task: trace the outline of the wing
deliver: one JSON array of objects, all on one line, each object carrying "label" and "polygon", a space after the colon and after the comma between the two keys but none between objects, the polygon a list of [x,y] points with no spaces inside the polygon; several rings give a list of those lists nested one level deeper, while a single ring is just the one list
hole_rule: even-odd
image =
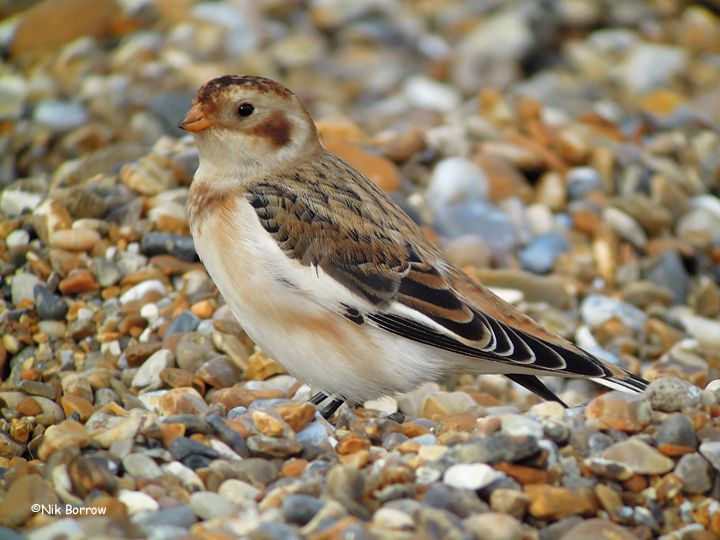
[{"label": "wing", "polygon": [[[618,379],[628,376],[623,370],[606,364],[550,333],[446,261],[404,212],[369,180],[334,155],[326,153],[322,158],[300,168],[295,174],[258,182],[248,188],[246,195],[264,228],[277,242],[287,256],[302,265],[318,268],[346,288],[355,300],[336,306],[341,313],[357,324],[371,324],[408,339],[467,357],[496,361],[506,364],[509,374],[515,369],[551,374]],[[529,387],[543,384],[529,376],[521,379]]]}]

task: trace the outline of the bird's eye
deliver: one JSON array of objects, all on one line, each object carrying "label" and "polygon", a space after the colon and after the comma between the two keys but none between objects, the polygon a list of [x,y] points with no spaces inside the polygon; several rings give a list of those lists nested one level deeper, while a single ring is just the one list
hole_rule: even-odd
[{"label": "bird's eye", "polygon": [[246,117],[252,114],[254,110],[254,106],[248,103],[244,103],[238,106],[238,114],[241,116]]}]

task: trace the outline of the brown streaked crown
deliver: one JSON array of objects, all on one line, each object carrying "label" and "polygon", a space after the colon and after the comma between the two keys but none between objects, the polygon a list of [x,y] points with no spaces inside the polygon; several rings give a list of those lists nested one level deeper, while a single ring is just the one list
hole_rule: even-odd
[{"label": "brown streaked crown", "polygon": [[293,95],[290,90],[278,83],[268,78],[257,76],[241,75],[225,75],[210,80],[198,90],[195,100],[197,102],[206,103],[212,101],[213,97],[217,95],[228,87],[243,86],[263,94],[274,94],[285,99],[289,98]]}]

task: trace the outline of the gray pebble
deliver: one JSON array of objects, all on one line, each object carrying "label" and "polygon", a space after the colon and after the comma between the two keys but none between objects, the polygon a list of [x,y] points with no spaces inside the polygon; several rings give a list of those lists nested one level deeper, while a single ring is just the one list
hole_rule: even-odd
[{"label": "gray pebble", "polygon": [[304,525],[310,521],[324,505],[325,503],[316,497],[300,494],[290,494],[283,501],[281,509],[283,515],[288,522],[300,525]]},{"label": "gray pebble", "polygon": [[36,309],[41,320],[64,320],[68,311],[68,306],[63,297],[52,293],[45,284],[38,284],[33,288],[33,292]]},{"label": "gray pebble", "polygon": [[479,462],[491,464],[501,461],[516,461],[531,456],[540,450],[536,439],[532,437],[513,437],[500,433],[490,435],[472,440],[451,447],[443,458],[449,462],[470,463],[475,463]]},{"label": "gray pebble", "polygon": [[697,448],[697,438],[692,424],[686,416],[681,414],[673,414],[659,425],[655,433],[654,437],[658,444],[669,444],[690,447],[694,449]]},{"label": "gray pebble", "polygon": [[[248,540],[299,540],[302,538],[295,529],[284,523],[273,522],[271,523],[264,523],[247,535]],[[354,535],[352,538],[356,538]]]},{"label": "gray pebble", "polygon": [[[197,328],[200,322],[200,319],[190,311],[185,311],[173,319],[168,328],[166,333],[166,337],[178,333],[194,332]],[[199,366],[198,364],[195,369],[189,370],[194,372]],[[201,364],[209,358],[205,358],[200,364]]]},{"label": "gray pebble", "polygon": [[189,468],[194,469],[206,466],[214,459],[219,458],[219,453],[214,449],[201,443],[187,437],[181,436],[175,438],[170,444],[168,448],[174,459],[180,461]]},{"label": "gray pebble", "polygon": [[137,524],[146,529],[153,529],[159,527],[173,526],[186,529],[193,525],[197,520],[196,513],[188,506],[183,505],[174,507],[163,509],[143,516],[137,520]]},{"label": "gray pebble", "polygon": [[50,99],[39,102],[35,108],[33,115],[34,121],[47,127],[56,132],[63,132],[80,126],[87,122],[88,116],[86,111],[82,104],[75,102]]},{"label": "gray pebble", "polygon": [[93,272],[97,279],[99,284],[103,287],[109,287],[119,282],[122,277],[120,270],[114,262],[103,257],[99,257],[94,259],[93,258],[92,268]]},{"label": "gray pebble", "polygon": [[423,503],[434,508],[446,510],[461,518],[465,518],[475,514],[486,512],[490,509],[487,504],[481,500],[473,490],[456,488],[443,484],[436,484],[430,488],[423,499]]},{"label": "gray pebble", "polygon": [[674,412],[682,410],[684,408],[693,408],[699,403],[701,395],[701,391],[688,382],[675,377],[662,377],[650,383],[645,392],[646,395],[653,409],[668,412]]},{"label": "gray pebble", "polygon": [[679,304],[684,303],[686,298],[689,287],[689,278],[681,259],[677,251],[667,250],[653,260],[643,271],[643,277],[648,281],[672,292],[674,303]]},{"label": "gray pebble", "polygon": [[588,167],[577,167],[568,171],[566,182],[570,199],[575,200],[584,198],[586,194],[600,189],[602,184],[601,178],[599,174],[594,168]]},{"label": "gray pebble", "polygon": [[703,493],[709,490],[712,486],[712,481],[710,475],[710,468],[707,461],[700,455],[696,453],[682,455],[676,466],[674,472],[683,482],[684,491],[691,494]]},{"label": "gray pebble", "polygon": [[142,479],[153,479],[158,478],[163,475],[160,467],[156,464],[154,460],[146,455],[139,453],[133,453],[124,457],[122,462],[124,468],[131,476]]},{"label": "gray pebble", "polygon": [[557,257],[569,249],[569,243],[563,234],[556,232],[550,232],[536,237],[527,245],[520,250],[518,256],[523,269],[538,274],[544,274],[550,272],[553,268]]},{"label": "gray pebble", "polygon": [[142,253],[148,256],[166,254],[174,256],[184,261],[190,262],[194,262],[199,260],[196,254],[192,238],[184,236],[158,232],[148,232],[144,234],[140,244]]},{"label": "gray pebble", "polygon": [[190,506],[197,516],[205,520],[232,515],[237,510],[237,506],[216,493],[207,491],[200,491],[190,494]]},{"label": "gray pebble", "polygon": [[704,441],[700,446],[699,451],[710,463],[716,471],[720,471],[720,441]]}]

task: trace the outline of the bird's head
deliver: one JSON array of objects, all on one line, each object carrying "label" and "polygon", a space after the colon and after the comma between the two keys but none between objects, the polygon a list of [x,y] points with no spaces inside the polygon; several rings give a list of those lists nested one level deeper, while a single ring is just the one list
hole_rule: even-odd
[{"label": "bird's head", "polygon": [[256,173],[264,173],[281,168],[285,165],[311,155],[319,146],[315,125],[300,99],[283,85],[264,77],[224,75],[209,81],[199,89],[191,107],[179,127],[194,134],[199,151],[201,168],[208,168],[225,175],[240,177]]}]

